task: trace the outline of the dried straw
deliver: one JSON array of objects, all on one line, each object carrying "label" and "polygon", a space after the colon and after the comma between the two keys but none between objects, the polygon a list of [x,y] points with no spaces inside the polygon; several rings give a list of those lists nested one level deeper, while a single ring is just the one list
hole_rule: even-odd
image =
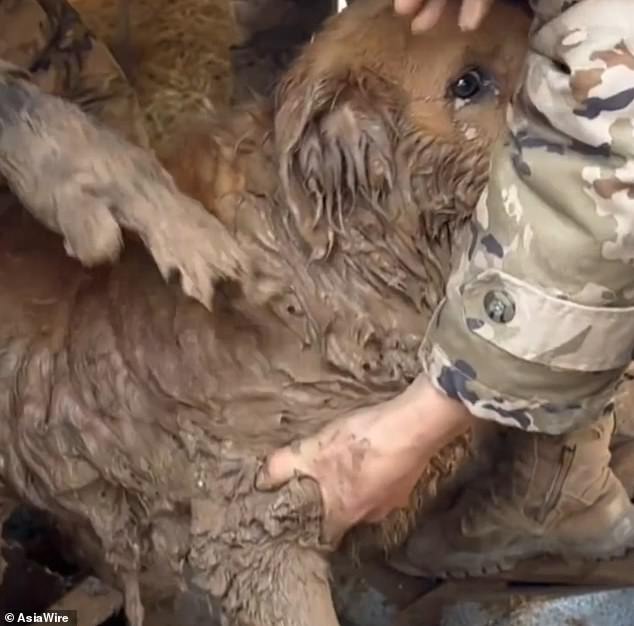
[{"label": "dried straw", "polygon": [[176,118],[184,114],[199,114],[212,110],[214,106],[228,102],[231,87],[231,78],[228,47],[236,41],[236,27],[230,11],[230,0],[129,0],[131,24],[128,51],[122,46],[120,0],[71,0],[91,30],[111,47],[129,74],[132,83],[137,91],[151,139],[156,146],[169,133]]}]

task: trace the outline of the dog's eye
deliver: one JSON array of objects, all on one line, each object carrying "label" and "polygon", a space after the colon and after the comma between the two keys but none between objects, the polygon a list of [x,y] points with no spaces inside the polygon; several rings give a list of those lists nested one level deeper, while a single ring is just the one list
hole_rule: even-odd
[{"label": "dog's eye", "polygon": [[479,95],[490,81],[481,69],[477,68],[473,68],[463,74],[450,85],[450,93],[454,98],[464,100],[471,100]]}]

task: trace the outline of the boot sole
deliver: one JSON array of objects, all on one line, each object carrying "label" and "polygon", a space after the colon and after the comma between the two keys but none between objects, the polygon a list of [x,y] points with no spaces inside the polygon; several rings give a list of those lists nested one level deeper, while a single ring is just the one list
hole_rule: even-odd
[{"label": "boot sole", "polygon": [[634,547],[634,506],[606,531],[601,531],[601,539],[597,541],[578,543],[566,543],[554,538],[532,538],[530,548],[518,545],[513,549],[497,555],[493,552],[488,554],[489,559],[483,562],[480,555],[472,555],[466,560],[473,560],[473,564],[439,571],[426,571],[418,568],[406,558],[396,557],[388,561],[389,566],[403,574],[415,577],[432,577],[454,579],[479,578],[509,571],[523,561],[545,556],[559,556],[565,559],[586,562],[603,562],[625,557]]}]

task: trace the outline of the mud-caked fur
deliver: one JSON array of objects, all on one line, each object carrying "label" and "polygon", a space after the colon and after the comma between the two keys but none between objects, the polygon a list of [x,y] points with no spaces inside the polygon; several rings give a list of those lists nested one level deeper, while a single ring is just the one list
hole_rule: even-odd
[{"label": "mud-caked fur", "polygon": [[[331,20],[288,72],[273,103],[265,102],[197,123],[179,136],[164,162],[181,189],[203,204],[230,232],[256,273],[248,298],[238,282],[218,285],[211,312],[165,283],[142,247],[128,246],[116,266],[89,271],[65,256],[59,238],[45,231],[15,206],[1,215],[0,244],[0,464],[5,513],[19,500],[53,513],[104,577],[109,575],[126,590],[126,610],[133,626],[142,622],[142,599],[160,580],[167,590],[190,580],[221,602],[229,624],[248,626],[332,626],[337,623],[328,594],[327,568],[320,539],[320,493],[312,481],[298,478],[274,493],[254,489],[263,457],[277,447],[314,432],[348,411],[395,396],[420,372],[417,350],[431,313],[442,294],[455,235],[465,223],[485,182],[491,145],[504,128],[504,111],[519,73],[528,23],[522,13],[504,4],[476,34],[463,34],[455,27],[457,5],[430,36],[412,37],[407,21],[393,15],[390,0],[364,0]],[[431,465],[416,497],[422,502],[463,465],[469,451],[464,438],[446,449]],[[456,96],[456,81],[474,71],[481,88],[465,99]],[[394,538],[403,521],[397,516],[381,540]]]}]

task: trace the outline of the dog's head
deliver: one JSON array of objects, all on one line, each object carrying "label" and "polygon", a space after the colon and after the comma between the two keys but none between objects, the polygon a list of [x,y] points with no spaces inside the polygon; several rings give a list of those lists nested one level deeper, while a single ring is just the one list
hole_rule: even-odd
[{"label": "dog's head", "polygon": [[470,214],[486,181],[491,145],[505,127],[505,109],[517,85],[525,53],[530,17],[520,4],[508,0],[497,3],[479,31],[462,33],[457,25],[458,0],[451,0],[439,24],[426,34],[412,35],[409,19],[395,15],[391,0],[360,0],[330,20],[301,55],[281,83],[276,97],[275,130],[282,185],[288,202],[304,234],[322,225],[329,234],[329,249],[353,215],[369,211],[387,218],[398,214],[399,231],[428,236]]}]

